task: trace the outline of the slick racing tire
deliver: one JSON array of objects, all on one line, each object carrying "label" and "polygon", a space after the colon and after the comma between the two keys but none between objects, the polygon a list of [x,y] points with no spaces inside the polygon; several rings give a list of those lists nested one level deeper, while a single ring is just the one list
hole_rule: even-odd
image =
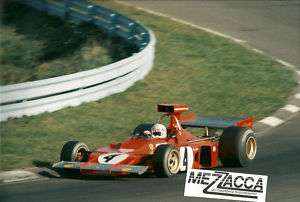
[{"label": "slick racing tire", "polygon": [[170,145],[159,145],[156,150],[154,154],[153,165],[155,173],[158,177],[170,177],[178,173],[179,172],[180,158],[180,154],[178,150],[174,146]]},{"label": "slick racing tire", "polygon": [[82,143],[81,143],[78,141],[69,141],[64,144],[62,149],[61,151],[60,160],[63,161],[82,162],[87,161],[88,156],[88,152],[89,150],[86,144]]},{"label": "slick racing tire", "polygon": [[241,167],[245,167],[249,165],[255,158],[257,150],[257,146],[256,139],[254,133],[251,129],[243,127],[229,127],[224,129],[223,133],[220,138],[219,155],[221,161],[224,166]]}]

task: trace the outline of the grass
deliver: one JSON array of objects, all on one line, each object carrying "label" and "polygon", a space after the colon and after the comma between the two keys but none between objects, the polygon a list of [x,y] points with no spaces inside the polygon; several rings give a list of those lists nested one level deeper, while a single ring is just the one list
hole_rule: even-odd
[{"label": "grass", "polygon": [[293,73],[270,59],[255,53],[225,39],[217,37],[185,25],[179,24],[162,17],[149,14],[109,1],[98,1],[103,5],[114,9],[142,22],[154,31],[157,38],[155,65],[149,75],[142,81],[138,82],[124,93],[117,94],[98,101],[85,104],[75,108],[67,108],[54,113],[45,113],[37,116],[11,120],[1,123],[1,169],[6,170],[16,168],[32,166],[35,162],[52,162],[58,160],[61,147],[66,140],[77,139],[88,144],[92,148],[120,141],[127,137],[138,123],[155,121],[157,117],[156,108],[156,103],[182,103],[190,105],[193,111],[203,115],[242,116],[252,116],[257,120],[273,112],[284,104],[287,97],[296,84],[293,79]]},{"label": "grass", "polygon": [[78,25],[67,22],[57,17],[49,15],[13,1],[7,1],[4,5],[1,19],[0,29],[1,33],[0,42],[0,68],[1,74],[0,81],[0,85],[4,85],[49,78],[77,72],[103,66],[127,57],[137,50],[135,47],[129,45],[120,39],[108,37],[107,35],[92,25],[86,24],[80,24]]}]

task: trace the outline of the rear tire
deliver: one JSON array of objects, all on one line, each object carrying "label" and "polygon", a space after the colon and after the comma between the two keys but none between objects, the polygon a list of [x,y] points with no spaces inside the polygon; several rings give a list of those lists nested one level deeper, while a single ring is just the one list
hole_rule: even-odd
[{"label": "rear tire", "polygon": [[180,154],[178,150],[174,146],[170,145],[159,145],[156,150],[154,154],[153,164],[155,173],[158,177],[170,177],[178,173],[179,172],[180,158]]},{"label": "rear tire", "polygon": [[82,143],[81,143],[78,141],[67,141],[63,146],[62,151],[61,149],[60,160],[63,161],[82,162],[87,161],[88,156],[88,152],[89,150],[86,144]]},{"label": "rear tire", "polygon": [[219,155],[221,161],[223,166],[244,167],[248,166],[255,158],[257,150],[257,146],[256,139],[254,133],[251,129],[243,127],[229,127],[224,129],[223,133],[220,138]]}]

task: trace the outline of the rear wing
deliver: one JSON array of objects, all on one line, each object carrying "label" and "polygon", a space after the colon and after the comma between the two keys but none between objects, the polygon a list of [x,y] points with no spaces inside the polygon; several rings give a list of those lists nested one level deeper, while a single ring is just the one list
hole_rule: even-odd
[{"label": "rear wing", "polygon": [[243,118],[223,117],[219,117],[201,116],[197,116],[196,118],[190,121],[185,121],[181,122],[181,126],[184,128],[190,127],[197,128],[206,128],[204,127],[212,128],[223,129],[232,126],[241,126],[249,128],[253,128],[253,118]]},{"label": "rear wing", "polygon": [[158,112],[162,112],[176,114],[180,114],[184,112],[189,110],[188,106],[183,104],[158,104],[157,106],[157,110]]}]

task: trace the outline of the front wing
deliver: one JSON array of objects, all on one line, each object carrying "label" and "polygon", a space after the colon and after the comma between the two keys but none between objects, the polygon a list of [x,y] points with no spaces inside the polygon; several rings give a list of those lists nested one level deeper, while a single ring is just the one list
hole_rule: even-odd
[{"label": "front wing", "polygon": [[107,174],[122,173],[126,173],[139,174],[140,175],[146,172],[148,168],[148,166],[139,166],[123,164],[105,164],[82,162],[76,162],[63,161],[53,164],[52,168],[67,169],[75,169],[89,171],[94,171],[99,173],[100,174]]}]

